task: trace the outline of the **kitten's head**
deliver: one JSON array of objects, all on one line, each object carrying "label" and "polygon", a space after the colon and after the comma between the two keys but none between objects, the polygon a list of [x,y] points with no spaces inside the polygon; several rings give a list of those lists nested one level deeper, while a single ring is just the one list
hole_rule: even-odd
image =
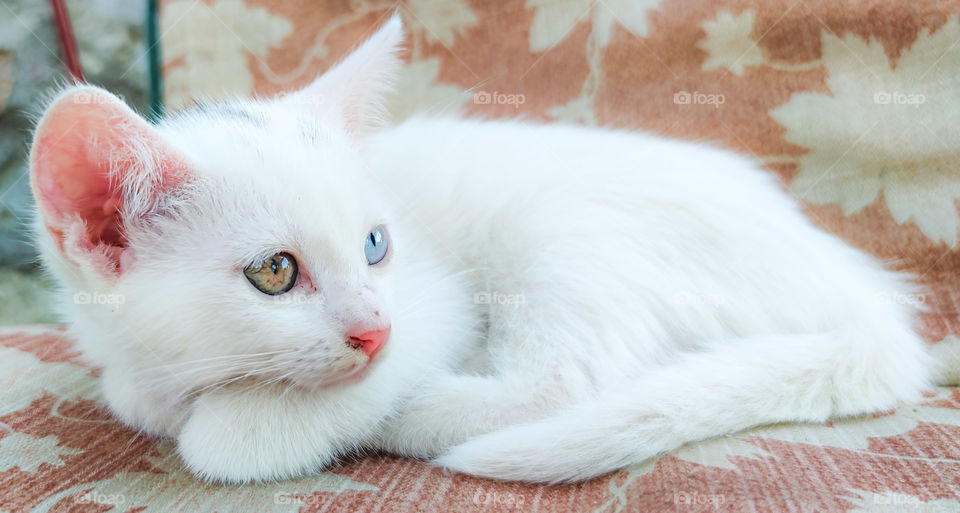
[{"label": "kitten's head", "polygon": [[360,48],[304,90],[276,99],[200,106],[153,127],[107,91],[88,86],[72,87],[55,98],[38,125],[30,155],[30,176],[40,215],[37,230],[45,263],[65,289],[63,310],[81,344],[106,373],[121,369],[147,391],[184,394],[235,379],[284,381],[310,387],[349,383],[390,349],[392,299],[390,278],[402,238],[366,174],[361,151],[366,130],[378,121],[380,95],[400,63],[396,55],[404,31],[396,16]]}]

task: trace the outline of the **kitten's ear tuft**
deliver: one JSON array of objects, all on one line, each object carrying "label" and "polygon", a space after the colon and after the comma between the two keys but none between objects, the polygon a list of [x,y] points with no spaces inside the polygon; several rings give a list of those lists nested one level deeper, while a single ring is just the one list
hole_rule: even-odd
[{"label": "kitten's ear tuft", "polygon": [[399,13],[395,14],[374,34],[349,55],[304,89],[286,97],[285,101],[290,101],[308,104],[321,113],[338,115],[351,133],[362,135],[371,129],[379,126],[384,120],[383,95],[391,90],[396,76],[403,63],[398,55],[404,39],[404,28]]},{"label": "kitten's ear tuft", "polygon": [[164,142],[152,127],[119,99],[105,90],[90,86],[76,86],[65,91],[55,98],[42,117],[35,132],[30,154],[30,173],[31,185],[44,226],[64,256],[75,264],[83,260],[106,276],[120,271],[123,253],[127,246],[124,230],[124,216],[144,215],[155,206],[162,192],[185,181],[188,173],[185,160]]}]

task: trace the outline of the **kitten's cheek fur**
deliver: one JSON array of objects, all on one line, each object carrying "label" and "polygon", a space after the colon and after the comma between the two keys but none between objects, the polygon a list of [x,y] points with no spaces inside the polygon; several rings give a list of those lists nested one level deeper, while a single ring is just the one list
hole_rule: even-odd
[{"label": "kitten's cheek fur", "polygon": [[112,412],[127,425],[149,434],[164,437],[175,437],[186,419],[188,404],[175,398],[175,394],[152,394],[145,392],[136,385],[136,375],[130,373],[125,367],[109,366],[104,369],[101,379],[101,390]]},{"label": "kitten's cheek fur", "polygon": [[[178,438],[178,450],[188,469],[203,480],[219,482],[238,483],[286,479],[317,471],[334,460],[335,452],[309,424],[307,419],[292,412],[275,411],[243,395],[225,391],[203,395],[198,399]],[[282,403],[274,406],[283,409]]]}]

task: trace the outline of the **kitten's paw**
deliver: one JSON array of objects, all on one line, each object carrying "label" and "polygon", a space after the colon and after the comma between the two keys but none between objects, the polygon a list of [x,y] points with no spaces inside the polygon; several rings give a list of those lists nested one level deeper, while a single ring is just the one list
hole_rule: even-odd
[{"label": "kitten's paw", "polygon": [[285,417],[283,412],[265,406],[262,402],[226,394],[204,395],[197,400],[192,413],[178,436],[178,450],[188,469],[199,478],[210,481],[239,483],[276,480],[296,477],[316,471],[333,460],[334,450],[316,438],[314,433],[298,423],[303,420],[295,416]]}]

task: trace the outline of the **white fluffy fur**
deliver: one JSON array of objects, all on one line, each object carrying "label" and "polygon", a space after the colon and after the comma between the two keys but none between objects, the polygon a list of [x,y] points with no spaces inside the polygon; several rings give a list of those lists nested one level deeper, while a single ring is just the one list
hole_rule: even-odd
[{"label": "white fluffy fur", "polygon": [[[353,449],[382,449],[426,459],[465,473],[502,479],[554,482],[589,478],[705,438],[775,421],[815,421],[882,410],[919,398],[930,373],[925,345],[912,329],[914,311],[904,302],[882,300],[912,291],[907,279],[810,224],[773,178],[742,157],[701,144],[665,140],[641,134],[567,126],[418,118],[364,136],[387,70],[395,69],[402,28],[396,19],[311,88],[279,100],[242,101],[186,112],[157,127],[156,136],[187,158],[193,178],[146,215],[136,187],[128,187],[127,235],[133,263],[117,275],[103,272],[90,255],[58,249],[45,229],[37,230],[46,263],[63,286],[64,313],[87,356],[102,366],[105,397],[120,419],[144,431],[176,438],[186,466],[203,478],[238,482],[292,477],[316,470]],[[278,250],[292,251],[316,288],[291,291],[291,302],[274,302],[249,285],[240,271],[244,265]],[[394,331],[369,373],[359,380],[328,384],[358,357],[343,341],[343,326],[376,311],[390,317]],[[389,262],[369,268],[363,258],[363,237],[381,222],[393,237]],[[77,290],[122,295],[122,305],[76,305],[71,300]],[[139,150],[140,178],[164,172],[146,145]]]}]

